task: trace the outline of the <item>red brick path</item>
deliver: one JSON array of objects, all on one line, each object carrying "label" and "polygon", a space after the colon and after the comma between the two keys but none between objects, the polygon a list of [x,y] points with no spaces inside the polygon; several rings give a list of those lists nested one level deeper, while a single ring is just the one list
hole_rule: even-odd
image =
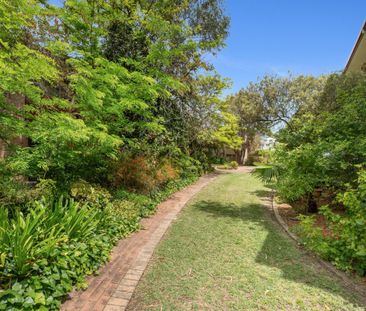
[{"label": "red brick path", "polygon": [[215,178],[215,175],[208,175],[202,177],[194,184],[176,193],[169,199],[160,204],[155,215],[149,218],[142,220],[143,229],[127,238],[120,241],[113,251],[111,257],[111,261],[106,265],[100,269],[98,276],[93,276],[88,279],[89,287],[84,291],[75,291],[70,294],[71,299],[66,301],[62,306],[61,310],[74,311],[108,311],[125,310],[134,290],[146,267],[152,255],[155,248],[171,223],[176,217],[179,212],[192,197],[211,181]]}]

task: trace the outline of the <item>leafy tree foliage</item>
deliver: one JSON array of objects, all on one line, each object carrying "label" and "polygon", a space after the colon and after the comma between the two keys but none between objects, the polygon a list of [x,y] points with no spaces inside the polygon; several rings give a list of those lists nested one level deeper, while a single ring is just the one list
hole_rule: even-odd
[{"label": "leafy tree foliage", "polygon": [[362,120],[365,115],[365,79],[364,75],[332,75],[324,86],[324,90],[318,97],[318,101],[307,105],[303,105],[290,121],[290,125],[279,132],[278,137],[280,144],[276,156],[276,160],[286,171],[279,186],[280,191],[287,199],[294,200],[312,192],[317,188],[329,188],[335,191],[345,188],[346,183],[354,183],[357,179],[358,165],[363,165],[365,161],[365,148],[364,125]]},{"label": "leafy tree foliage", "polygon": [[266,76],[254,83],[250,83],[248,87],[240,90],[237,94],[230,96],[227,100],[233,114],[239,118],[239,135],[243,141],[241,148],[237,153],[239,163],[246,163],[255,140],[257,134],[269,134],[272,129],[278,129],[286,126],[291,129],[292,124],[290,121],[295,114],[300,114],[303,110],[315,109],[314,106],[321,94],[326,77],[317,78],[309,76],[294,76],[290,75],[289,77]]},{"label": "leafy tree foliage", "polygon": [[224,45],[229,21],[225,14],[220,0],[65,0],[59,7],[46,0],[0,0],[0,241],[0,309],[43,310],[59,309],[62,298],[75,286],[85,288],[84,276],[94,272],[106,261],[113,245],[121,238],[137,229],[140,217],[146,217],[154,211],[157,204],[179,189],[196,180],[199,174],[209,167],[209,157],[211,150],[220,146],[233,146],[241,142],[237,135],[237,120],[221,97],[222,90],[227,86],[227,81],[216,74],[212,66],[204,60],[208,53],[216,53]]},{"label": "leafy tree foliage", "polygon": [[318,212],[318,207],[314,198],[316,193],[323,192],[328,195],[329,206],[319,207],[319,212],[325,216],[329,230],[325,232],[314,225],[315,218],[303,216],[301,225],[298,230],[301,236],[309,247],[335,263],[339,268],[347,270],[353,269],[363,276],[366,272],[365,259],[365,251],[366,239],[364,227],[365,211],[364,201],[366,150],[365,124],[366,110],[366,77],[364,73],[356,74],[335,74],[316,80],[312,78],[302,81],[306,92],[295,92],[301,96],[302,100],[296,103],[296,109],[287,123],[277,134],[278,144],[274,153],[273,162],[278,172],[277,177],[277,189],[280,196],[288,201],[305,200],[308,212]]},{"label": "leafy tree foliage", "polygon": [[[211,144],[234,145],[238,139],[234,130],[236,121],[219,98],[227,82],[211,71],[211,66],[204,61],[204,55],[219,50],[224,44],[229,22],[223,11],[221,1],[217,0],[166,1],[66,0],[61,7],[52,6],[46,1],[15,1],[1,0],[0,22],[4,25],[0,34],[1,53],[0,64],[0,96],[1,139],[10,155],[1,162],[11,176],[21,175],[36,179],[43,178],[52,178],[60,182],[68,182],[79,178],[106,183],[116,160],[125,152],[150,154],[157,158],[181,154],[173,151],[177,148],[188,156],[199,157],[204,160]],[[19,145],[17,136],[28,140],[30,147]],[[14,103],[14,95],[19,99],[19,103]]]}]

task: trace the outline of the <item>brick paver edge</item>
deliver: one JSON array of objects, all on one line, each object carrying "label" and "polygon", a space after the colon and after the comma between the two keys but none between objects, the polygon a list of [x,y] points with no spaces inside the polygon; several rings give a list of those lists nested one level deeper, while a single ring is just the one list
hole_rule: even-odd
[{"label": "brick paver edge", "polygon": [[[193,184],[175,193],[168,199],[158,205],[156,214],[147,219],[149,226],[142,234],[145,242],[140,244],[137,250],[138,255],[132,259],[116,255],[117,259],[106,264],[101,270],[101,275],[94,277],[102,280],[95,285],[94,283],[89,290],[90,294],[86,293],[88,289],[81,293],[76,293],[72,299],[65,302],[61,309],[65,311],[79,311],[83,310],[94,311],[100,310],[107,311],[120,311],[126,309],[136,287],[144,272],[147,267],[156,247],[163,237],[171,224],[178,214],[191,198],[192,198],[207,185],[216,178],[219,174],[210,174],[201,177]],[[108,276],[111,272],[108,266],[113,266],[117,265],[127,270],[116,284],[108,283]],[[132,240],[138,238],[139,231],[123,240]],[[102,294],[98,298],[93,297],[95,291]],[[106,286],[103,281],[103,275],[107,278]],[[114,252],[121,249],[116,245]],[[93,277],[88,281],[92,283]],[[83,293],[87,298],[82,297]]]}]

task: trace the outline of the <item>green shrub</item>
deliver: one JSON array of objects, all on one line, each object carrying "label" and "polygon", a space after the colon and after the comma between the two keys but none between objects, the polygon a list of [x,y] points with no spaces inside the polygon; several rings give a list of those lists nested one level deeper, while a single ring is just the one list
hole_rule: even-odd
[{"label": "green shrub", "polygon": [[328,243],[333,251],[331,255],[337,266],[343,269],[353,269],[361,275],[366,275],[366,210],[365,206],[366,196],[366,171],[359,172],[358,185],[356,189],[349,188],[346,192],[339,194],[337,198],[339,202],[343,204],[345,208],[345,212],[343,215],[339,215],[333,212],[329,209],[325,209],[322,211],[329,221],[331,225],[330,228],[333,233],[335,238],[330,240]]},{"label": "green shrub", "polygon": [[9,209],[15,208],[19,209],[20,206],[24,210],[26,210],[27,205],[31,204],[33,201],[41,199],[43,197],[48,198],[52,198],[56,194],[57,190],[57,186],[55,181],[51,179],[40,179],[33,187],[32,183],[18,177],[12,177],[8,175],[2,175],[2,172],[0,168],[0,206],[3,206]]},{"label": "green shrub", "polygon": [[182,178],[192,178],[190,177],[200,176],[204,171],[202,164],[200,161],[180,152],[178,156],[177,157],[173,159],[173,163],[178,169],[179,176]]},{"label": "green shrub", "polygon": [[118,190],[117,190],[114,195],[115,199],[119,199],[131,201],[132,202],[139,208],[140,212],[140,216],[145,217],[146,217],[155,211],[155,208],[156,204],[153,199],[149,196],[141,194],[134,192],[130,192],[122,188]]},{"label": "green shrub", "polygon": [[299,236],[306,247],[317,253],[325,259],[330,260],[330,248],[327,242],[327,237],[324,233],[323,230],[315,225],[315,215],[309,216],[302,215],[298,218],[300,219],[300,224],[294,227],[295,231]]},{"label": "green shrub", "polygon": [[272,160],[272,156],[273,152],[272,150],[258,150],[257,153],[257,159],[259,162],[259,163],[268,165],[269,164],[270,164]]},{"label": "green shrub", "polygon": [[366,74],[361,72],[352,74],[330,75],[319,99],[312,103],[305,102],[293,116],[287,126],[278,131],[276,135],[277,143],[271,162],[281,168],[281,174],[277,186],[278,194],[285,200],[294,201],[310,195],[318,188],[329,189],[335,192],[344,192],[348,183],[354,183],[357,179],[357,166],[366,164],[366,125],[364,121],[366,117]]},{"label": "green shrub", "polygon": [[90,205],[91,206],[103,209],[108,205],[112,196],[109,191],[98,185],[92,185],[84,180],[80,180],[73,183],[71,186],[70,192],[71,196],[81,203]]},{"label": "green shrub", "polygon": [[355,189],[349,188],[349,190],[343,193],[338,195],[338,201],[344,205],[345,212],[341,214],[334,213],[327,207],[321,208],[321,212],[326,218],[328,222],[328,232],[323,232],[321,229],[314,226],[314,218],[303,216],[298,232],[308,246],[310,248],[318,253],[325,258],[334,262],[337,267],[344,270],[354,270],[361,275],[366,275],[366,211],[365,207],[366,195],[366,171],[359,172],[358,187]]},{"label": "green shrub", "polygon": [[[99,210],[95,207],[91,208],[87,205],[80,206],[80,204],[73,201],[73,199],[65,199],[61,196],[59,200],[54,202],[48,216],[47,225],[49,227],[55,227],[59,226],[62,228],[60,230],[66,235],[67,239],[84,239],[88,238],[93,235],[93,230],[97,225],[99,221],[101,215]],[[43,203],[39,203],[40,208],[45,208]]]},{"label": "green shrub", "polygon": [[220,169],[237,169],[239,166],[237,162],[236,161],[232,161],[228,163],[224,163],[224,164],[217,167]]},{"label": "green shrub", "polygon": [[51,215],[47,212],[45,208],[41,207],[35,209],[25,216],[20,212],[16,212],[14,219],[9,219],[7,210],[0,208],[0,233],[2,268],[1,277],[7,278],[20,276],[22,277],[27,276],[32,267],[33,263],[49,254],[64,237],[60,232],[59,228],[47,226],[47,221]]},{"label": "green shrub", "polygon": [[46,258],[54,249],[59,244],[65,241],[76,239],[86,239],[91,235],[98,222],[96,218],[97,212],[84,207],[79,207],[76,203],[71,200],[63,200],[62,198],[51,206],[43,202],[36,202],[34,207],[25,215],[21,212],[17,211],[14,216],[10,219],[6,209],[0,209],[0,230],[1,252],[4,263],[3,267],[7,277],[13,276],[26,276],[32,268],[32,265],[42,258]]}]

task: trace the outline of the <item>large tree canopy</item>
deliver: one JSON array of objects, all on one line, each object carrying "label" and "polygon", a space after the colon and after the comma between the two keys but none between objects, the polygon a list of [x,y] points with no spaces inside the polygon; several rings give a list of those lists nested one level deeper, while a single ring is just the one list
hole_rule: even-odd
[{"label": "large tree canopy", "polygon": [[310,110],[315,110],[321,96],[326,79],[325,77],[316,78],[311,76],[291,76],[287,77],[265,76],[256,82],[250,83],[245,89],[241,89],[238,93],[227,98],[227,101],[233,114],[237,116],[239,120],[239,135],[244,140],[241,148],[237,155],[239,163],[246,163],[256,135],[269,134],[273,130],[286,127],[291,131],[293,117],[303,114]]},{"label": "large tree canopy", "polygon": [[[213,144],[236,145],[238,138],[235,132],[227,130],[236,126],[236,121],[220,98],[226,82],[214,72],[212,66],[204,61],[206,53],[215,53],[224,45],[229,21],[225,14],[220,0],[163,1],[138,0],[68,0],[58,7],[44,0],[18,1],[1,0],[0,21],[3,26],[0,32],[0,91],[1,142],[6,145],[8,156],[4,163],[8,171],[33,178],[48,177],[63,180],[79,178],[103,180],[107,178],[110,164],[124,153],[149,153],[158,156],[173,156],[177,147],[188,156],[196,156],[203,160],[208,146]],[[17,137],[27,138],[31,147],[19,145]]]}]

